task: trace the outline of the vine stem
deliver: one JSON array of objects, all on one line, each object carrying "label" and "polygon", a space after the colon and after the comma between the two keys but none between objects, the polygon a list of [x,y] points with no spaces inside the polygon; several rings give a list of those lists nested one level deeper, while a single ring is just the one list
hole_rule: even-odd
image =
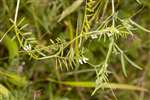
[{"label": "vine stem", "polygon": [[17,0],[16,12],[15,13],[14,22],[16,25],[18,13],[19,10],[20,0]]},{"label": "vine stem", "polygon": [[114,44],[114,39],[112,37],[111,42],[109,45],[109,49],[108,52],[106,56],[105,64],[107,64],[109,59],[111,55]]},{"label": "vine stem", "polygon": [[[20,0],[17,0],[17,4],[16,9],[14,20],[15,25],[14,25],[16,28],[17,24],[16,25],[18,13],[19,8]],[[9,30],[5,33],[4,34],[1,38],[0,41],[1,42],[5,37],[9,31],[13,28],[13,25],[10,29],[10,30]]]},{"label": "vine stem", "polygon": [[113,27],[115,27],[115,20],[114,16],[115,12],[114,1],[115,0],[112,0],[112,13],[113,17],[112,22]]}]

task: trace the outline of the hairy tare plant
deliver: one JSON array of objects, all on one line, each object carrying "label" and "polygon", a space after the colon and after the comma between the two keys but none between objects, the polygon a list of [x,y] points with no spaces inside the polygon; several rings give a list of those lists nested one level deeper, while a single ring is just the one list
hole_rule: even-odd
[{"label": "hairy tare plant", "polygon": [[[14,20],[10,19],[13,25],[10,28],[4,35],[5,38],[5,36],[10,30],[14,29],[15,34],[14,39],[17,39],[19,43],[20,49],[20,53],[24,53],[28,54],[30,58],[37,60],[51,59],[55,61],[56,65],[56,67],[61,67],[59,68],[63,69],[64,65],[68,71],[77,67],[82,64],[87,64],[93,67],[94,67],[96,74],[96,86],[94,91],[93,94],[99,89],[104,87],[105,83],[109,83],[109,72],[108,68],[110,64],[110,62],[112,58],[111,56],[120,56],[120,61],[122,66],[122,70],[125,76],[127,77],[127,75],[125,63],[126,62],[130,63],[133,67],[140,69],[142,69],[142,68],[132,61],[126,54],[119,46],[117,43],[122,39],[127,38],[129,35],[134,36],[133,31],[136,30],[136,27],[142,29],[143,31],[150,32],[150,31],[142,27],[133,21],[132,18],[133,16],[124,19],[119,17],[117,9],[115,9],[115,4],[120,1],[118,0],[77,0],[71,5],[67,8],[66,9],[66,4],[62,5],[57,4],[62,8],[65,9],[60,16],[58,20],[58,23],[64,22],[68,28],[68,33],[69,39],[66,39],[60,36],[53,38],[49,38],[49,41],[46,43],[41,43],[41,41],[37,39],[34,35],[32,31],[27,31],[28,24],[24,24],[25,22],[24,23],[25,18],[23,18],[19,20],[18,19],[20,0],[17,0],[17,4],[16,9],[15,16]],[[92,45],[92,41],[103,41],[108,47],[106,56],[104,60],[98,64],[94,64],[90,61],[90,57],[86,56],[86,52],[88,48],[87,44],[90,40],[90,45]],[[76,19],[72,21],[73,20],[69,17],[74,12],[75,12],[77,17]],[[76,27],[71,23],[76,23]],[[62,2],[64,1],[59,0]],[[140,3],[139,1],[136,2]]]}]

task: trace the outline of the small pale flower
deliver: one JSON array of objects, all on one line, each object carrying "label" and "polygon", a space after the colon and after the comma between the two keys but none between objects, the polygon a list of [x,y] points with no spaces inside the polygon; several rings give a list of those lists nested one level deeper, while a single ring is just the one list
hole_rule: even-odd
[{"label": "small pale flower", "polygon": [[104,64],[105,67],[108,67],[108,64]]},{"label": "small pale flower", "polygon": [[119,30],[116,30],[116,33],[119,34]]},{"label": "small pale flower", "polygon": [[92,37],[90,38],[95,39],[99,37],[95,34],[94,34],[90,36]]},{"label": "small pale flower", "polygon": [[82,60],[80,59],[79,58],[79,63],[82,64],[83,64]]},{"label": "small pale flower", "polygon": [[82,64],[87,63],[88,59],[89,58],[84,57],[80,59],[79,58],[79,63]]},{"label": "small pale flower", "polygon": [[25,51],[31,51],[31,45],[30,44],[26,46],[23,48]]},{"label": "small pale flower", "polygon": [[84,57],[83,60],[84,63],[87,63],[88,59],[89,58]]},{"label": "small pale flower", "polygon": [[112,35],[112,33],[107,33],[108,37],[111,37]]}]

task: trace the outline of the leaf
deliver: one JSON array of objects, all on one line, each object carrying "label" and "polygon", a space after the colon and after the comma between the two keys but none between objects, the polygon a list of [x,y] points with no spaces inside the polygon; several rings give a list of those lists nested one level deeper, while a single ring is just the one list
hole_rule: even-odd
[{"label": "leaf", "polygon": [[28,82],[27,81],[25,77],[22,77],[16,74],[11,73],[11,74],[8,75],[9,78],[8,79],[11,83],[19,87],[23,87],[27,85]]},{"label": "leaf", "polygon": [[150,30],[147,29],[138,24],[130,19],[130,22],[137,27],[142,30],[146,32],[150,33]]},{"label": "leaf", "polygon": [[125,66],[124,57],[123,53],[121,53],[121,63],[123,72],[125,76],[126,78],[127,76],[127,74]]},{"label": "leaf", "polygon": [[138,69],[142,70],[142,68],[132,61],[125,55],[125,59],[134,67]]},{"label": "leaf", "polygon": [[5,98],[9,97],[10,93],[10,91],[5,87],[1,84],[0,85],[0,98],[2,96],[3,97],[7,97]]},{"label": "leaf", "polygon": [[64,18],[72,13],[82,4],[83,0],[76,0],[72,5],[67,8],[62,12],[61,16],[58,21],[59,22],[64,19]]},{"label": "leaf", "polygon": [[4,72],[0,71],[0,75],[2,78],[2,76],[7,78],[8,81],[12,83],[12,84],[17,86],[20,87],[26,86],[28,82],[26,78],[27,77],[23,77],[18,75],[14,73],[6,72],[7,71]]},{"label": "leaf", "polygon": [[[7,49],[9,53],[9,60],[12,60],[13,58],[18,56],[18,47],[16,42],[9,37],[10,36],[5,35],[5,36],[2,41],[2,43]],[[0,32],[0,38],[4,36],[4,33],[2,32]]]},{"label": "leaf", "polygon": [[[149,91],[147,89],[140,87],[132,85],[124,84],[110,83],[105,83],[101,85],[103,85],[103,88],[120,89],[125,90],[142,91]],[[67,85],[75,87],[81,87],[92,88],[96,86],[95,82],[86,81],[82,82],[82,81],[77,82],[73,81],[57,81],[49,78],[48,80],[59,84]]]},{"label": "leaf", "polygon": [[142,4],[140,0],[135,0],[140,4]]}]

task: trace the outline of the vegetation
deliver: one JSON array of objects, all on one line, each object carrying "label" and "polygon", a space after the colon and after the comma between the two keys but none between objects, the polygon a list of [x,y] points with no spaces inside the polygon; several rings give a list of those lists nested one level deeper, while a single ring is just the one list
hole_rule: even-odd
[{"label": "vegetation", "polygon": [[0,100],[149,100],[149,94],[150,72],[149,68],[150,64],[149,62],[150,56],[150,32],[149,27],[150,7],[149,0],[0,0],[0,8],[0,50]]}]

